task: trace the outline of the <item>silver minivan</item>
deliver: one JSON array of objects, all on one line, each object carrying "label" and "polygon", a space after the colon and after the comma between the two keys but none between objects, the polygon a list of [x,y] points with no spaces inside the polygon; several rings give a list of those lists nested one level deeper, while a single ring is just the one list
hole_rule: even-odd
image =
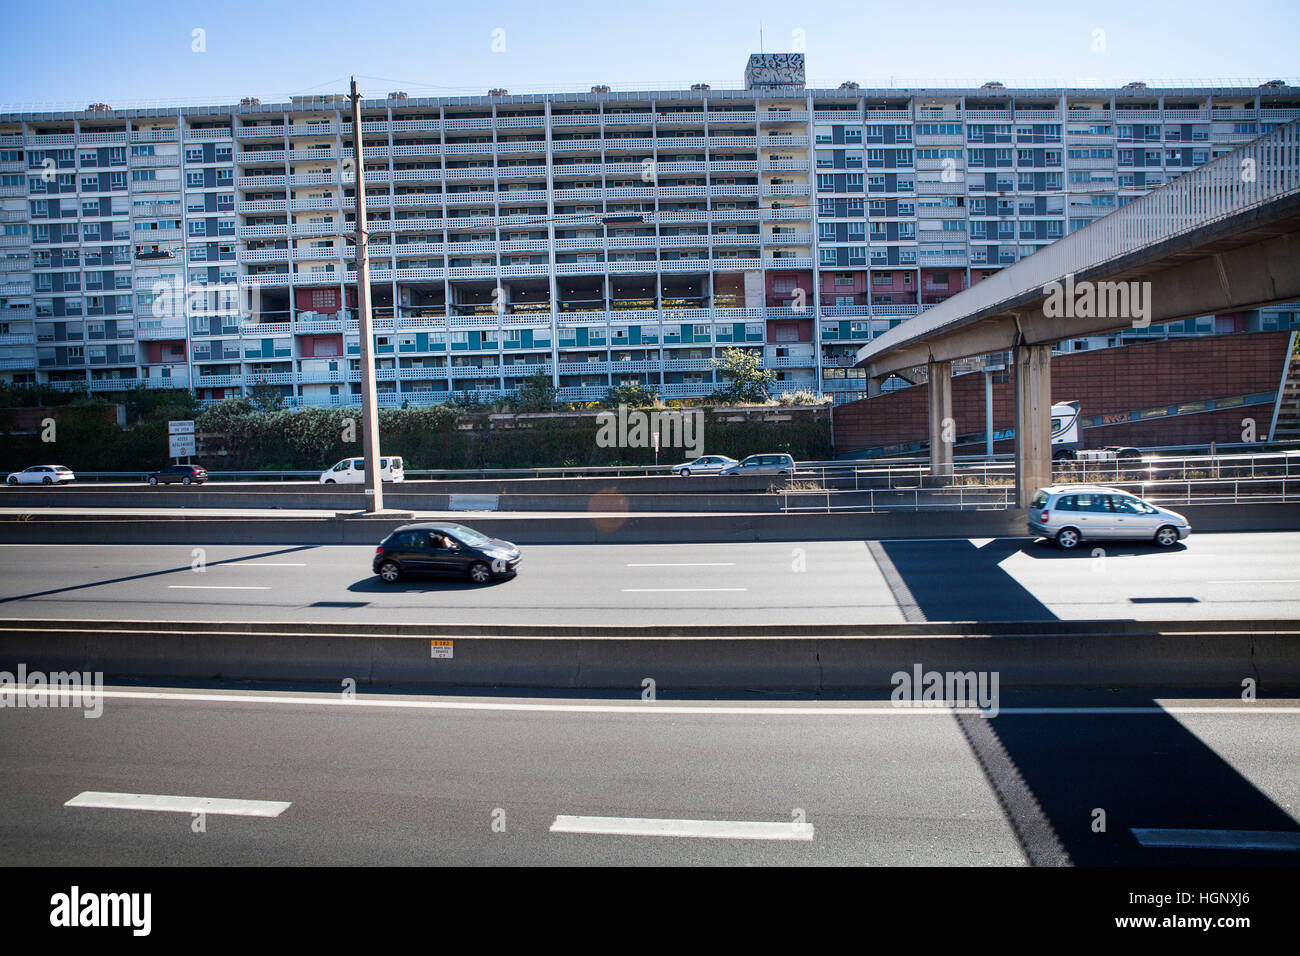
[{"label": "silver minivan", "polygon": [[1192,533],[1190,523],[1183,515],[1154,505],[1129,493],[1113,488],[1085,485],[1061,485],[1040,489],[1030,503],[1027,523],[1031,532],[1048,538],[1064,549],[1073,549],[1083,540],[1116,539],[1150,540],[1162,547],[1172,547]]}]

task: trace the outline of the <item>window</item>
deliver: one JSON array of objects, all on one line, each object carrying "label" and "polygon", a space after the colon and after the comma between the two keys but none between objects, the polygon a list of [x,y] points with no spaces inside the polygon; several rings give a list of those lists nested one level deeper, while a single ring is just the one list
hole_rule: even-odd
[{"label": "window", "polygon": [[186,187],[201,188],[204,184],[204,175],[202,170],[196,171],[188,171],[186,174]]},{"label": "window", "polygon": [[203,150],[201,146],[188,146],[185,151],[185,161],[192,163],[203,162]]}]

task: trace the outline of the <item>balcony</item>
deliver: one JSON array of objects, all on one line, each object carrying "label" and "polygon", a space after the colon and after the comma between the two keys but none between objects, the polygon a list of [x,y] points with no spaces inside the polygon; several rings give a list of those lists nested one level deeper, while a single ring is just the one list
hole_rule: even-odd
[{"label": "balcony", "polygon": [[284,165],[287,153],[283,150],[265,150],[247,151],[241,150],[234,153],[234,162],[238,165],[252,165],[269,164]]},{"label": "balcony", "polygon": [[200,375],[195,378],[194,383],[195,387],[205,388],[206,387],[224,387],[239,386],[243,384],[243,375]]},{"label": "balcony", "polygon": [[139,319],[137,325],[136,338],[141,341],[152,340],[184,340],[186,336],[186,326],[184,322],[170,322],[160,319]]},{"label": "balcony", "polygon": [[181,191],[181,182],[179,178],[165,179],[139,181],[130,182],[130,189],[132,193],[148,192]]},{"label": "balcony", "polygon": [[131,142],[136,143],[165,142],[175,142],[178,138],[177,129],[155,129],[153,130],[133,130],[131,134]]}]

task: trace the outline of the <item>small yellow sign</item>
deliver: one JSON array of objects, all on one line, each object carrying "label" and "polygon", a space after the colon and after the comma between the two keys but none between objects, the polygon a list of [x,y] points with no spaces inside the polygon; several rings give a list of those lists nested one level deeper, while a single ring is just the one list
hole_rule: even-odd
[{"label": "small yellow sign", "polygon": [[450,640],[430,640],[431,652],[431,658],[436,658],[449,659],[453,658],[454,646],[454,642]]}]

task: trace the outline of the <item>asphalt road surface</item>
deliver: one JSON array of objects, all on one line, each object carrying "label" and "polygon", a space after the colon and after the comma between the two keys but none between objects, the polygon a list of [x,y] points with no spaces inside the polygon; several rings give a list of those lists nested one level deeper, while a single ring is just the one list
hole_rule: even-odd
[{"label": "asphalt road surface", "polygon": [[116,687],[96,720],[75,709],[0,708],[0,856],[8,865],[353,864],[578,864],[1099,865],[1292,864],[1300,862],[1300,701],[1159,699],[1140,692],[1003,697],[998,717],[892,708],[888,701],[807,701],[777,697],[714,701],[458,698],[324,692]]},{"label": "asphalt road surface", "polygon": [[0,545],[0,617],[248,620],[636,624],[780,623],[1096,619],[1293,619],[1300,616],[1300,533],[1198,534],[1169,552],[1145,544],[1113,542],[1065,553],[1044,542],[1018,538],[657,545],[526,546],[519,575],[481,588],[459,579],[424,578],[386,586],[371,573],[372,548],[345,546],[266,546]]}]

